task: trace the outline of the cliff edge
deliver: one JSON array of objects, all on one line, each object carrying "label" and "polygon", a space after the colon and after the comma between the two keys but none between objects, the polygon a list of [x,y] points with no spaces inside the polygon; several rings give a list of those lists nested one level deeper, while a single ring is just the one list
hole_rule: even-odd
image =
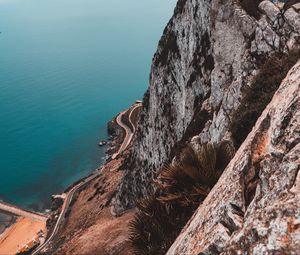
[{"label": "cliff edge", "polygon": [[[183,231],[169,250],[168,255],[185,254],[299,254],[300,248],[300,157],[300,60],[290,71],[288,75],[259,119],[252,131],[238,151],[221,178],[204,202],[199,208]],[[253,196],[249,196],[252,191]]]},{"label": "cliff edge", "polygon": [[[244,110],[242,106],[254,104],[249,96],[249,90],[256,91],[258,95],[260,88],[252,86],[253,80],[266,61],[276,54],[286,54],[293,49],[299,47],[300,39],[300,16],[297,1],[282,8],[268,0],[264,1],[179,0],[173,15],[164,32],[153,60],[150,78],[150,86],[144,97],[142,111],[136,135],[131,151],[129,159],[124,166],[126,172],[115,201],[114,210],[116,214],[121,214],[127,209],[135,206],[136,201],[150,194],[153,190],[153,180],[165,164],[171,162],[185,144],[192,140],[196,144],[211,142],[230,141],[237,149],[251,130],[262,111],[270,101],[278,86],[274,86],[268,93],[268,99],[256,99],[262,101],[256,113],[251,113],[243,119],[252,119],[247,123],[237,123],[238,118]],[[275,75],[268,72],[267,76]]]},{"label": "cliff edge", "polygon": [[[80,191],[58,236],[52,246],[49,254],[135,254],[135,248],[157,255],[156,251],[169,255],[182,254],[196,255],[223,254],[298,254],[300,249],[300,199],[299,195],[300,139],[300,0],[289,0],[285,4],[266,0],[179,0],[172,17],[165,29],[152,63],[149,88],[145,94],[142,108],[132,142],[124,153],[106,164],[102,175]],[[185,176],[181,172],[174,178],[172,171],[182,171],[184,163],[180,165],[181,155],[187,147],[196,156],[202,172],[193,175],[211,177],[209,171],[219,171],[216,179],[211,185],[195,183],[193,199],[184,203],[194,203],[190,207],[180,204],[188,213],[188,220],[176,216],[183,212],[170,213],[177,198],[188,195],[189,188],[183,196],[172,185],[177,177]],[[221,170],[216,168],[217,152],[209,154],[206,148],[218,148],[223,144],[232,156],[228,160]],[[150,195],[156,195],[146,206],[138,202]],[[173,235],[162,245],[170,231],[163,228],[167,220]],[[175,192],[159,197],[166,189],[157,191],[159,185]],[[161,171],[166,164],[170,167],[163,170],[165,183],[158,183]],[[153,215],[159,216],[152,222]],[[186,165],[193,165],[185,160]],[[201,153],[197,155],[197,147]],[[198,168],[192,166],[192,171]],[[153,242],[149,245],[151,237]]]}]

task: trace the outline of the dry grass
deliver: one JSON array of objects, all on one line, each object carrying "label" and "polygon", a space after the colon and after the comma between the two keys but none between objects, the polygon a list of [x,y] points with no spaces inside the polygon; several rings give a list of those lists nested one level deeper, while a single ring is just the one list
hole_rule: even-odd
[{"label": "dry grass", "polygon": [[289,51],[288,55],[280,54],[276,54],[269,58],[262,66],[256,77],[254,77],[252,84],[248,87],[246,91],[240,107],[234,115],[231,127],[232,134],[237,148],[241,145],[255,124],[258,118],[271,100],[274,94],[289,71],[296,63],[300,58],[300,50]]},{"label": "dry grass", "polygon": [[143,255],[164,255],[201,202],[205,199],[211,189],[215,184],[226,166],[234,155],[232,147],[227,143],[221,143],[220,145],[210,144],[202,145],[198,151],[191,146],[186,147],[181,154],[180,158],[177,163],[163,168],[156,182],[158,188],[155,194],[147,199],[142,201],[138,205],[138,212],[130,225],[130,240],[136,254]]}]

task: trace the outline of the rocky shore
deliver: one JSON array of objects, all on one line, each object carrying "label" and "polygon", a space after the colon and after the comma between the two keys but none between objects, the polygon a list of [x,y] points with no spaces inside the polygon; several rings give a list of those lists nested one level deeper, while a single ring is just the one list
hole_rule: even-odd
[{"label": "rocky shore", "polygon": [[[125,134],[125,130],[118,125],[115,116],[107,125],[109,136],[108,148],[107,152],[108,158],[101,168],[101,174],[90,183],[84,186],[75,193],[65,217],[65,221],[60,228],[58,237],[53,240],[49,246],[46,254],[76,254],[80,255],[101,254],[110,255],[117,254],[122,251],[129,255],[132,253],[128,241],[128,223],[132,220],[134,213],[130,211],[119,218],[115,218],[111,213],[111,206],[119,185],[124,173],[121,167],[124,163],[124,159],[128,156],[128,151],[125,150],[120,156],[115,159],[111,157],[118,150],[124,139]],[[64,194],[58,195],[52,197],[52,205],[50,217],[47,223],[48,233],[51,233],[61,212],[62,206],[64,199]],[[79,245],[73,240],[74,234],[80,232],[91,242],[84,242]],[[140,110],[140,106],[133,111],[133,123],[136,124]],[[104,235],[107,237],[95,246],[95,242],[89,239]],[[82,180],[79,180],[66,190],[65,193],[69,191]],[[124,118],[129,118],[130,107],[128,111],[124,114]],[[122,123],[127,123],[123,118]]]},{"label": "rocky shore", "polygon": [[124,138],[125,134],[125,132],[123,128],[119,126],[116,122],[116,118],[115,116],[112,120],[107,123],[107,127],[109,138],[108,147],[106,151],[107,157],[109,160],[113,154],[117,152]]},{"label": "rocky shore", "polygon": [[[109,139],[106,145],[107,149],[106,153],[107,157],[103,165],[94,171],[90,176],[91,176],[96,172],[101,170],[99,178],[97,178],[88,185],[84,185],[76,191],[65,215],[65,223],[60,227],[59,236],[65,236],[62,240],[54,239],[51,243],[48,251],[50,255],[56,250],[60,251],[62,243],[65,242],[68,237],[68,228],[71,223],[73,217],[79,214],[75,211],[80,208],[80,216],[88,206],[100,206],[100,211],[102,215],[101,220],[105,220],[106,224],[110,224],[112,229],[116,231],[123,231],[122,226],[125,225],[121,222],[125,219],[125,224],[128,224],[133,215],[132,212],[117,220],[114,219],[110,212],[110,207],[120,181],[123,175],[120,167],[127,156],[128,152],[124,151],[118,159],[113,159],[112,155],[119,151],[119,149],[124,140],[126,132],[122,127],[117,124],[116,117],[115,117],[107,123],[107,128],[109,136]],[[50,215],[47,222],[48,236],[53,230],[58,218],[61,213],[63,203],[66,198],[67,193],[74,187],[88,178],[90,177],[88,176],[74,183],[65,190],[62,195],[52,195],[52,203]],[[122,116],[122,122],[126,125],[130,124],[129,129],[133,130],[134,128],[129,120],[129,114],[132,107],[130,107]],[[110,246],[115,242],[115,247],[120,246],[120,249],[128,249],[128,242],[124,240],[118,244],[118,240],[111,241]],[[136,107],[132,113],[133,123],[136,124],[140,111],[140,107]],[[78,231],[82,230],[89,227],[89,224],[83,223],[78,227]],[[114,225],[115,220],[120,222],[115,228]],[[101,226],[98,231],[104,231]],[[56,254],[65,254],[59,252]],[[83,215],[87,216],[88,212]],[[81,203],[80,207],[77,205]],[[98,201],[95,205],[95,201]]]}]

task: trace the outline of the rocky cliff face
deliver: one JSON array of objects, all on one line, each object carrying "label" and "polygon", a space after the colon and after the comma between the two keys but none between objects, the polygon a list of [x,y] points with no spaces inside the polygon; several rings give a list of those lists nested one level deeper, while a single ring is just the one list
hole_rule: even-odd
[{"label": "rocky cliff face", "polygon": [[159,44],[157,52],[154,57],[151,73],[150,87],[146,93],[143,101],[144,107],[141,114],[140,123],[133,146],[131,159],[127,167],[128,171],[121,188],[118,198],[117,212],[129,207],[133,205],[135,199],[143,196],[151,190],[151,180],[155,173],[170,156],[172,149],[176,142],[180,140],[192,119],[195,111],[195,107],[202,103],[209,97],[210,91],[210,74],[214,67],[214,61],[212,55],[212,48],[210,34],[210,6],[209,1],[193,1],[179,0],[173,17],[165,29],[164,34]]},{"label": "rocky cliff face", "polygon": [[143,100],[144,107],[142,111],[139,125],[129,159],[126,164],[126,173],[115,201],[114,211],[118,214],[133,206],[136,200],[148,194],[152,189],[152,179],[165,163],[171,161],[183,144],[192,139],[192,143],[218,142],[225,139],[235,143],[232,134],[232,124],[235,120],[235,115],[244,100],[247,91],[262,62],[274,52],[285,52],[300,45],[300,20],[299,7],[293,6],[286,10],[280,9],[269,1],[263,1],[259,6],[259,15],[254,15],[237,1],[210,0],[179,0],[173,16],[166,28],[160,42],[152,63],[150,86]]},{"label": "rocky cliff face", "polygon": [[238,151],[221,178],[204,202],[199,208],[167,254],[171,255],[182,254],[299,254],[300,248],[300,157],[300,60],[282,83],[272,100],[259,119],[254,128]]}]

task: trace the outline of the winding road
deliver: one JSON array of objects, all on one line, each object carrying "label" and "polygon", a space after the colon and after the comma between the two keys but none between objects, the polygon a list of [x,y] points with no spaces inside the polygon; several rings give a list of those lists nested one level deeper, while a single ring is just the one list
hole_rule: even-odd
[{"label": "winding road", "polygon": [[125,130],[125,137],[118,151],[114,154],[113,153],[112,159],[114,159],[126,149],[130,143],[133,137],[135,130],[136,129],[134,124],[133,124],[131,119],[132,115],[132,114],[136,108],[141,107],[142,105],[141,103],[137,103],[130,109],[129,117],[129,121],[133,129],[133,131],[124,123],[122,122],[122,118],[124,114],[126,114],[128,110],[126,110],[122,112],[117,116],[116,120],[117,124]]},{"label": "winding road", "polygon": [[[86,185],[100,175],[102,168],[94,173],[88,177],[84,179],[79,183],[69,190],[64,201],[60,214],[53,229],[51,234],[48,239],[35,250],[32,255],[40,254],[41,251],[47,247],[57,233],[61,224],[62,224],[65,218],[66,213],[69,208],[75,193],[81,188]],[[134,124],[133,124],[131,119],[133,111],[137,108],[142,106],[142,103],[136,103],[130,108],[122,112],[117,116],[116,121],[118,125],[122,127],[125,131],[125,137],[119,149],[111,158],[114,159],[121,153],[126,149],[132,140],[134,133],[136,129]],[[122,122],[122,116],[128,112],[126,111],[130,111],[129,116],[129,121],[133,128],[133,132],[126,124]]]}]

